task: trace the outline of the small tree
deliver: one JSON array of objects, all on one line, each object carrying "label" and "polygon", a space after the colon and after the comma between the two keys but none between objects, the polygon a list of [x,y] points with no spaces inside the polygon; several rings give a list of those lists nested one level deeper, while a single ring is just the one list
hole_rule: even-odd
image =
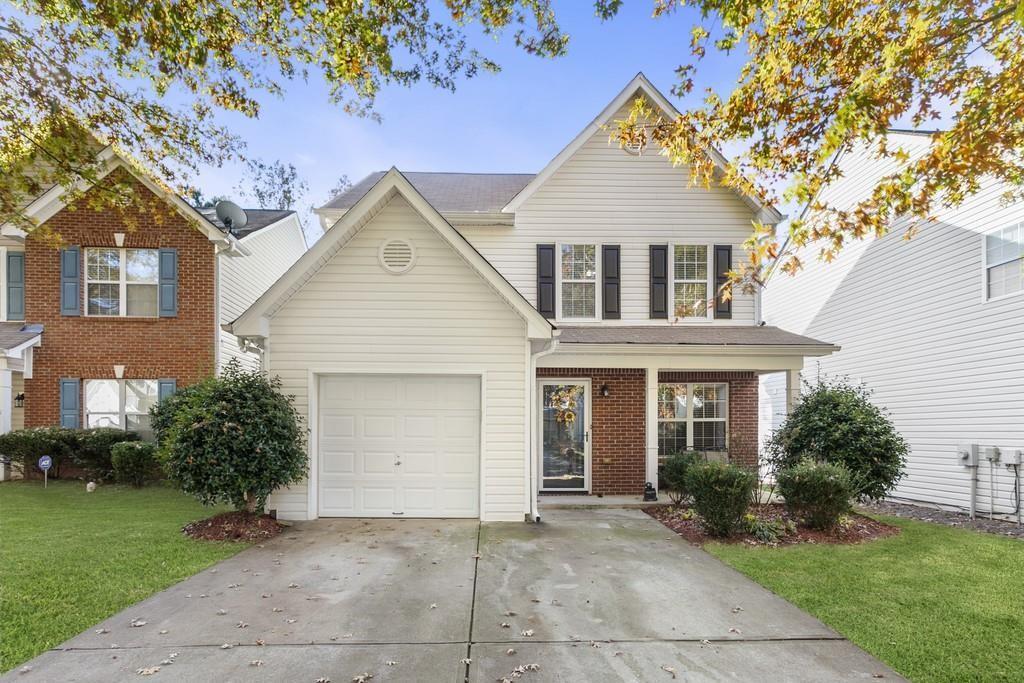
[{"label": "small tree", "polygon": [[774,473],[797,466],[805,459],[841,464],[851,472],[858,497],[877,499],[887,495],[902,477],[909,445],[895,429],[886,411],[873,404],[870,399],[871,393],[865,386],[851,384],[847,381],[826,379],[809,388],[781,427],[767,442],[765,458]]},{"label": "small tree", "polygon": [[206,504],[227,503],[247,512],[262,510],[271,491],[299,481],[307,472],[307,458],[298,416],[292,398],[281,393],[279,379],[270,379],[260,372],[244,370],[233,360],[219,378],[210,378],[181,390],[152,408],[152,424],[158,440],[159,454],[169,475],[183,490]]}]

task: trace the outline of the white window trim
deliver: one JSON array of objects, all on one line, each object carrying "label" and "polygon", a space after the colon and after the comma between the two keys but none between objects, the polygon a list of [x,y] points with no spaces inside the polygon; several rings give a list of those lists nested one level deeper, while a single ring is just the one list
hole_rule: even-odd
[{"label": "white window trim", "polygon": [[[105,318],[138,318],[149,319],[159,317],[159,249],[144,247],[115,247],[93,246],[83,248],[82,260],[83,288],[82,296],[83,300],[83,314],[88,317]],[[127,250],[158,252],[158,273],[155,285],[157,289],[157,314],[152,316],[127,315]],[[120,274],[118,283],[119,287],[119,314],[115,315],[89,314],[89,284],[114,284],[114,281],[102,280],[90,280],[88,273],[88,251],[114,250],[119,252],[119,268]],[[143,286],[147,283],[137,283]]]},{"label": "white window trim", "polygon": [[994,263],[989,263],[987,243],[990,236],[1000,232],[1010,226],[1006,224],[988,230],[982,234],[981,244],[982,264],[982,301],[987,302],[1000,301],[1024,294],[1024,288],[1018,291],[993,297],[989,297],[989,269],[1001,265],[1020,259],[1011,259]]},{"label": "white window trim", "polygon": [[[89,415],[110,415],[114,413],[104,412],[91,413],[88,408],[88,383],[95,381],[112,381],[117,383],[119,396],[118,405],[118,427],[123,430],[127,430],[127,381],[151,381],[156,383],[157,389],[157,401],[159,397],[159,380],[147,378],[116,379],[110,378],[89,378],[82,380],[82,395],[84,402],[84,410],[85,426],[89,427]],[[144,415],[149,413],[141,413],[133,412],[132,415]],[[113,316],[101,316],[105,317],[115,317]]]},{"label": "white window trim", "polygon": [[[697,382],[690,382],[658,381],[660,391],[660,385],[686,385],[687,398],[686,403],[686,415],[681,418],[656,418],[659,424],[664,422],[683,423],[687,424],[686,451],[694,451],[694,437],[695,431],[694,426],[696,422],[725,422],[725,451],[710,450],[701,452],[715,453],[728,451],[730,438],[729,419],[730,405],[729,386],[728,382],[709,381]],[[723,395],[724,405],[724,416],[717,418],[695,418],[693,414],[694,390],[695,386],[710,386],[708,385],[722,387],[724,391]],[[659,444],[658,459],[662,457]]]},{"label": "white window trim", "polygon": [[[701,317],[680,318],[675,316],[676,305],[675,298],[675,286],[677,281],[675,270],[675,250],[677,246],[704,246],[706,250],[706,272],[707,294],[714,295],[714,282],[713,263],[714,243],[700,240],[689,240],[669,243],[668,265],[669,281],[669,322],[673,324],[701,324],[714,318],[714,305],[706,307],[705,315]],[[697,282],[694,280],[677,280],[680,282]]]},{"label": "white window trim", "polygon": [[[556,242],[556,290],[555,294],[556,322],[598,322],[602,320],[602,279],[603,275],[602,268],[602,244],[598,242],[578,241]],[[562,246],[574,246],[572,245],[595,246],[595,317],[564,317],[562,311]],[[579,280],[568,280],[565,282],[590,282]]]}]

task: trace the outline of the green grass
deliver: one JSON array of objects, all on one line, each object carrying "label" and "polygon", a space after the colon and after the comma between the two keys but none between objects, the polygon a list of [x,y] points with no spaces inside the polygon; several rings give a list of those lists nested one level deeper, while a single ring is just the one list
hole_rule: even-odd
[{"label": "green grass", "polygon": [[842,546],[796,546],[772,548],[717,544],[705,546],[709,552],[818,618],[907,677],[917,681],[991,681],[1024,680],[1024,541],[921,522],[883,517],[883,521],[902,527],[901,535],[860,545]]},{"label": "green grass", "polygon": [[0,672],[6,671],[73,636],[105,618],[245,548],[244,544],[199,542],[184,537],[179,530],[186,523],[215,513],[171,488],[158,487],[135,489],[104,485],[88,495],[82,482],[51,482],[45,491],[40,483],[13,482],[0,484]]}]

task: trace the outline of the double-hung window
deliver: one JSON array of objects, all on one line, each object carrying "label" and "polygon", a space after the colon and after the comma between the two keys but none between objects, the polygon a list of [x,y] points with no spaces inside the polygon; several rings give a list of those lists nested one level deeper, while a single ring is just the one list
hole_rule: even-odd
[{"label": "double-hung window", "polygon": [[710,316],[709,297],[709,249],[707,245],[695,245],[673,244],[672,267],[673,317],[679,319],[706,319]]},{"label": "double-hung window", "polygon": [[559,248],[559,307],[560,318],[564,320],[577,319],[593,320],[598,317],[598,299],[599,295],[598,278],[598,246],[594,244],[561,244]]},{"label": "double-hung window", "polygon": [[659,383],[658,390],[658,445],[660,458],[687,451],[723,451],[727,449],[728,387],[726,383],[670,383]]},{"label": "double-hung window", "polygon": [[106,248],[87,248],[86,253],[86,314],[92,316],[123,316],[154,317],[158,315],[159,254],[157,249]]},{"label": "double-hung window", "polygon": [[1024,223],[1019,223],[985,235],[986,294],[988,299],[1004,296],[1024,291]]},{"label": "double-hung window", "polygon": [[118,380],[114,379],[85,380],[85,410],[87,427],[113,427],[138,432],[145,438],[151,437],[149,409],[158,401],[158,381],[145,379]]}]

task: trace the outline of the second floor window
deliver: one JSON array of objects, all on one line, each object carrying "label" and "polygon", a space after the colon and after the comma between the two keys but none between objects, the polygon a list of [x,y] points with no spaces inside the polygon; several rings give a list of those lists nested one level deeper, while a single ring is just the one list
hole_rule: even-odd
[{"label": "second floor window", "polygon": [[560,319],[593,319],[597,317],[598,306],[597,301],[598,292],[597,279],[597,246],[593,244],[561,244],[560,249]]},{"label": "second floor window", "polygon": [[707,318],[709,314],[708,289],[708,247],[704,245],[674,245],[672,262],[673,270],[673,316],[680,319],[695,318]]},{"label": "second floor window", "polygon": [[156,317],[158,313],[158,249],[102,248],[87,248],[86,253],[86,313],[91,316],[125,316]]},{"label": "second floor window", "polygon": [[987,298],[995,298],[1024,291],[1024,222],[986,235],[985,241],[986,284]]}]

